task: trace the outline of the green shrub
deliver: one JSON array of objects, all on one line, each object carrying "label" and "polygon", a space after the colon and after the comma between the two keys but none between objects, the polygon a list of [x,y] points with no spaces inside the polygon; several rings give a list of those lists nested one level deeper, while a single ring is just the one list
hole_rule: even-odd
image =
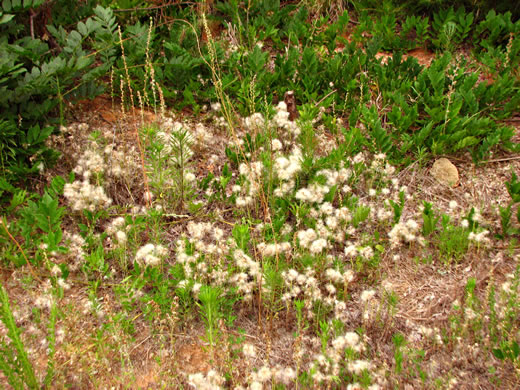
[{"label": "green shrub", "polygon": [[45,141],[56,129],[58,114],[63,121],[63,109],[65,101],[98,94],[101,90],[95,81],[108,70],[110,63],[98,68],[94,64],[96,57],[91,55],[84,47],[85,42],[92,36],[98,42],[103,42],[104,32],[108,30],[114,32],[115,22],[110,23],[111,11],[98,7],[95,16],[77,24],[77,30],[66,31],[61,27],[57,29],[51,26],[47,26],[53,37],[51,41],[55,47],[50,47],[48,43],[38,38],[33,37],[34,33],[27,25],[28,15],[42,7],[43,1],[27,1],[4,1],[0,9],[0,109],[2,113],[0,119],[0,198],[4,192],[11,192],[10,183],[18,182],[30,175],[34,174],[56,159],[57,153],[46,146]]},{"label": "green shrub", "polygon": [[517,19],[520,15],[520,3],[514,1],[504,0],[420,0],[392,0],[392,3],[396,6],[408,12],[428,14],[433,15],[433,13],[451,8],[457,8],[462,7],[469,11],[471,11],[483,16],[488,12],[492,10],[500,13],[511,12]]}]

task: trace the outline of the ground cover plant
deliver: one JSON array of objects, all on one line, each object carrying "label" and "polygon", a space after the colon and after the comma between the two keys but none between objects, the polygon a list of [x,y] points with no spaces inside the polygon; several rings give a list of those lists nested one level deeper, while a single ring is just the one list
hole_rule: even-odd
[{"label": "ground cover plant", "polygon": [[[520,100],[520,23],[517,9],[479,5],[386,1],[374,8],[372,3],[248,1],[178,3],[129,1],[84,2],[63,15],[68,3],[8,0],[0,3],[1,172],[0,183],[0,384],[14,388],[138,388],[255,389],[332,388],[365,389],[408,388],[516,388],[520,373],[520,263],[519,259],[520,199],[518,128]],[[444,181],[433,166],[446,158],[456,165],[456,179]]]}]

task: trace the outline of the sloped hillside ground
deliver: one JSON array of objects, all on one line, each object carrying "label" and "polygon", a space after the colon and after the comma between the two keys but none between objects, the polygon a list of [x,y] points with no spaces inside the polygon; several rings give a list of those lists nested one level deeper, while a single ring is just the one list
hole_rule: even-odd
[{"label": "sloped hillside ground", "polygon": [[[354,75],[389,74],[381,79],[361,78],[352,92],[361,103],[359,109],[345,96],[345,108],[328,99],[342,88],[331,79],[330,94],[284,93],[270,101],[255,89],[256,78],[243,79],[247,111],[217,87],[216,99],[179,110],[154,105],[129,107],[126,89],[117,98],[106,95],[76,104],[67,111],[67,123],[47,143],[62,154],[56,166],[43,172],[36,185],[37,197],[8,207],[2,223],[5,230],[1,282],[8,296],[12,316],[37,382],[52,388],[288,388],[409,389],[516,388],[519,382],[520,268],[517,209],[520,198],[520,157],[515,151],[519,128],[518,108],[508,106],[516,97],[499,98],[472,91],[506,81],[487,69],[468,49],[448,57],[421,48],[406,52],[409,59],[396,59],[390,50],[381,50]],[[393,86],[392,71],[397,78],[411,77],[410,90],[400,91],[409,104],[395,114],[387,100]],[[368,48],[357,46],[354,19],[335,51],[337,56],[362,56]],[[446,158],[456,167],[457,180],[447,182],[433,174],[432,167],[439,158]],[[421,119],[402,120],[415,115],[405,109],[438,87],[441,114],[434,112],[434,96],[419,107]],[[3,299],[2,352],[17,350],[8,325],[9,311]],[[262,49],[271,59],[263,65],[276,68],[276,45],[267,42],[243,53],[245,57]],[[205,29],[206,41],[235,45],[232,28],[218,36]],[[210,62],[207,83],[220,84],[222,75],[216,62]],[[453,122],[466,131],[463,138],[447,138]],[[0,382],[9,385],[20,374],[2,370]],[[487,150],[482,125],[498,136]],[[510,73],[511,92],[518,95],[518,74]],[[428,77],[404,75],[417,65]],[[446,76],[446,90],[434,83],[439,72]],[[312,49],[325,58],[333,54],[319,44]],[[471,121],[488,109],[493,120]],[[28,266],[13,265],[25,256],[35,256]],[[480,106],[472,113],[470,92]],[[432,134],[422,132],[431,119]],[[417,92],[421,80],[432,83]],[[497,111],[504,108],[510,114],[501,118]],[[457,80],[469,87],[459,92]],[[473,82],[467,81],[473,71],[478,75]],[[37,248],[28,246],[31,235]]]}]

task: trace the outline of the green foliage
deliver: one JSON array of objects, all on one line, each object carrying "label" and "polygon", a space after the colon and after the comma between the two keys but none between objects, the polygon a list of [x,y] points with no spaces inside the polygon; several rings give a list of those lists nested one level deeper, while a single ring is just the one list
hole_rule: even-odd
[{"label": "green foliage", "polygon": [[399,195],[399,202],[395,202],[394,200],[390,199],[389,198],[389,202],[394,212],[394,220],[393,218],[394,223],[398,223],[400,220],[405,203],[405,192],[400,190]]},{"label": "green foliage", "polygon": [[250,239],[249,226],[245,225],[237,224],[233,227],[232,234],[232,235],[238,247],[247,253]]},{"label": "green foliage", "polygon": [[[520,234],[520,229],[512,227],[511,219],[513,214],[513,205],[520,203],[520,183],[515,172],[512,172],[511,179],[505,183],[506,188],[511,198],[511,200],[506,207],[499,206],[499,213],[501,220],[502,234],[498,236],[503,239],[512,234]],[[517,208],[516,214],[518,223],[520,223],[520,208]]]},{"label": "green foliage", "polygon": [[203,285],[200,289],[199,296],[200,303],[196,303],[199,307],[206,326],[206,330],[207,340],[211,347],[214,347],[216,343],[218,335],[218,320],[222,317],[222,313],[220,310],[224,298],[219,288],[207,285]]},{"label": "green foliage", "polygon": [[363,119],[370,131],[370,135],[374,142],[376,149],[381,152],[386,154],[390,152],[393,148],[392,138],[391,137],[382,126],[376,106],[372,106],[369,108],[363,107],[362,110],[363,115]]},{"label": "green foliage", "polygon": [[162,203],[166,210],[177,212],[185,210],[193,199],[194,195],[194,189],[189,177],[193,153],[192,148],[193,140],[188,128],[184,127],[177,123],[172,129],[169,129],[169,134],[163,132],[159,132],[157,128],[153,127],[149,128],[143,130],[147,139],[147,147],[146,145],[148,168],[150,181],[149,185],[156,198]]},{"label": "green foliage", "polygon": [[423,211],[422,215],[423,217],[423,221],[422,234],[426,237],[432,233],[436,230],[436,226],[440,218],[439,216],[436,216],[434,210],[433,212],[433,207],[432,203],[427,202],[423,202]]},{"label": "green foliage", "polygon": [[169,142],[171,149],[171,159],[173,164],[172,167],[174,175],[174,186],[173,191],[179,196],[179,207],[180,209],[184,208],[186,202],[191,199],[193,195],[191,186],[186,179],[189,167],[191,166],[190,160],[193,154],[192,147],[193,140],[187,128],[183,128],[172,131]]},{"label": "green foliage", "polygon": [[[2,15],[0,47],[0,106],[2,113],[0,120],[0,162],[2,166],[1,181],[10,183],[37,172],[56,159],[57,155],[45,145],[45,141],[54,130],[54,126],[48,126],[54,121],[51,117],[57,115],[57,107],[62,121],[64,101],[87,96],[93,96],[101,91],[96,82],[100,75],[106,73],[107,68],[97,69],[93,66],[96,58],[84,49],[85,40],[98,33],[102,26],[94,17],[77,24],[77,30],[65,31],[61,26],[58,30],[49,24],[48,29],[53,36],[53,41],[61,50],[56,55],[47,43],[37,38],[32,38],[26,28],[25,19],[30,11],[42,5],[43,1],[11,1],[7,0],[2,3],[2,11],[14,13],[9,16]],[[4,183],[0,188],[0,194],[9,189]],[[98,14],[107,13],[96,8]]]},{"label": "green foliage", "polygon": [[441,219],[442,230],[439,231],[437,235],[437,244],[442,260],[448,264],[460,261],[463,255],[467,252],[469,244],[469,230],[462,227],[451,224],[449,216],[443,215]]},{"label": "green foliage", "polygon": [[394,353],[395,366],[395,370],[398,374],[402,371],[403,367],[403,353],[402,349],[406,343],[406,339],[401,333],[397,333],[393,335],[392,339],[395,348]]},{"label": "green foliage", "polygon": [[520,182],[517,177],[514,171],[512,174],[511,180],[506,182],[505,184],[508,192],[512,199],[513,204],[514,203],[519,203],[520,201]]},{"label": "green foliage", "polygon": [[500,348],[496,348],[492,350],[494,356],[500,360],[504,360],[507,359],[514,363],[515,363],[520,355],[520,348],[518,344],[514,339],[510,342],[501,342]]},{"label": "green foliage", "polygon": [[431,41],[433,46],[440,49],[448,50],[452,50],[454,46],[462,43],[468,37],[473,25],[474,17],[473,13],[466,13],[463,7],[459,7],[456,12],[452,7],[435,13],[432,22],[432,31],[431,36],[434,37]]},{"label": "green foliage", "polygon": [[452,8],[463,8],[468,11],[472,11],[477,14],[484,15],[488,12],[493,10],[504,13],[509,11],[514,13],[517,17],[520,16],[520,7],[517,2],[506,0],[422,0],[391,0],[395,7],[400,9],[407,13],[427,14],[431,14]]},{"label": "green foliage", "polygon": [[[65,209],[59,206],[58,196],[63,192],[64,180],[60,176],[56,176],[53,180],[42,196],[28,195],[26,191],[19,190],[15,192],[7,209],[16,220],[16,223],[10,224],[9,229],[14,235],[20,235],[23,239],[23,248],[37,264],[42,260],[42,250],[62,253],[66,252],[66,248],[61,245],[62,237],[61,223],[64,215]],[[17,266],[25,264],[25,260],[18,250],[5,252],[5,259],[12,262]],[[3,228],[0,232],[0,243],[10,249],[12,244],[11,240],[5,235]]]}]

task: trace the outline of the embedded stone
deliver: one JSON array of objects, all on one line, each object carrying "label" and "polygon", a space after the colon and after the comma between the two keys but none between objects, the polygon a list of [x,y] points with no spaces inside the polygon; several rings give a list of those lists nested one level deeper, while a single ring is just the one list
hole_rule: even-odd
[{"label": "embedded stone", "polygon": [[452,187],[456,187],[459,183],[459,174],[457,169],[454,164],[450,162],[447,158],[441,158],[435,161],[430,171],[431,175],[438,181],[442,184]]}]

